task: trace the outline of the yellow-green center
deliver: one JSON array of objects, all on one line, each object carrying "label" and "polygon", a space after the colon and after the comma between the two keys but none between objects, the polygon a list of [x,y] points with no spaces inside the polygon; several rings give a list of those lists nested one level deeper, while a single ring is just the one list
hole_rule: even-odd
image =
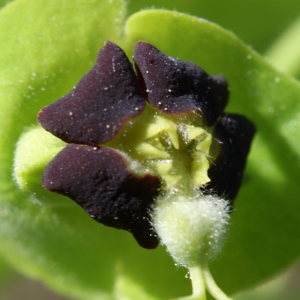
[{"label": "yellow-green center", "polygon": [[147,104],[145,109],[142,114],[128,122],[121,131],[113,140],[101,146],[110,147],[120,152],[126,157],[133,172],[139,175],[147,173],[151,173],[161,178],[163,183],[166,188],[178,189],[182,193],[187,194],[192,190],[210,181],[207,174],[209,166],[209,154],[212,138],[211,134],[203,126],[201,116],[194,111],[184,115],[168,115],[158,110]]}]

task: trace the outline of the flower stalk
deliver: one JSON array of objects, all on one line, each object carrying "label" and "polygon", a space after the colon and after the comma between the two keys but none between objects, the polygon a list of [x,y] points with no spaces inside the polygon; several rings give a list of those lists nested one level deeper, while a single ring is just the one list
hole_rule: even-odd
[{"label": "flower stalk", "polygon": [[232,300],[232,298],[228,297],[217,285],[214,280],[210,272],[208,265],[207,265],[193,267],[189,268],[189,273],[192,284],[193,294],[189,296],[177,298],[177,300],[206,300],[206,290],[217,300]]}]

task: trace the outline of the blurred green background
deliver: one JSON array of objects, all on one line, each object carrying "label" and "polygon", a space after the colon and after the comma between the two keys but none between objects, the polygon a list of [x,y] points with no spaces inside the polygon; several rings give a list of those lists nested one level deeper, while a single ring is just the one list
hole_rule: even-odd
[{"label": "blurred green background", "polygon": [[220,25],[226,29],[230,30],[246,43],[261,53],[264,53],[277,37],[286,30],[300,14],[300,2],[297,0],[276,1],[268,0],[186,0],[145,0],[141,1],[133,0],[128,2],[128,10],[130,14],[145,8],[164,8],[181,12],[207,19]]}]

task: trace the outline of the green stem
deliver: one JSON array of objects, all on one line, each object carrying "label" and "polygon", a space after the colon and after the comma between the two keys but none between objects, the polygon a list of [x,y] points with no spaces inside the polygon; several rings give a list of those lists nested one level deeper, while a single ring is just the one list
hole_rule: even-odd
[{"label": "green stem", "polygon": [[233,300],[233,299],[228,297],[217,285],[214,280],[210,272],[208,265],[204,265],[202,268],[202,272],[207,290],[216,300]]},{"label": "green stem", "polygon": [[192,282],[193,293],[191,296],[179,298],[175,300],[206,300],[205,284],[203,274],[201,267],[197,266],[189,269],[191,282]]}]

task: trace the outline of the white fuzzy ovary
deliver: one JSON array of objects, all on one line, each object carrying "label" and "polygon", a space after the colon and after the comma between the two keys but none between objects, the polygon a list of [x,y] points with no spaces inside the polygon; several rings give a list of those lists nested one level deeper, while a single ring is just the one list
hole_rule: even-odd
[{"label": "white fuzzy ovary", "polygon": [[228,202],[215,196],[205,195],[199,194],[194,197],[187,198],[183,196],[179,196],[175,193],[166,197],[162,197],[157,200],[153,213],[153,224],[162,242],[177,263],[189,268],[194,266],[198,266],[204,263],[218,255],[224,243],[229,216],[229,209]]}]

